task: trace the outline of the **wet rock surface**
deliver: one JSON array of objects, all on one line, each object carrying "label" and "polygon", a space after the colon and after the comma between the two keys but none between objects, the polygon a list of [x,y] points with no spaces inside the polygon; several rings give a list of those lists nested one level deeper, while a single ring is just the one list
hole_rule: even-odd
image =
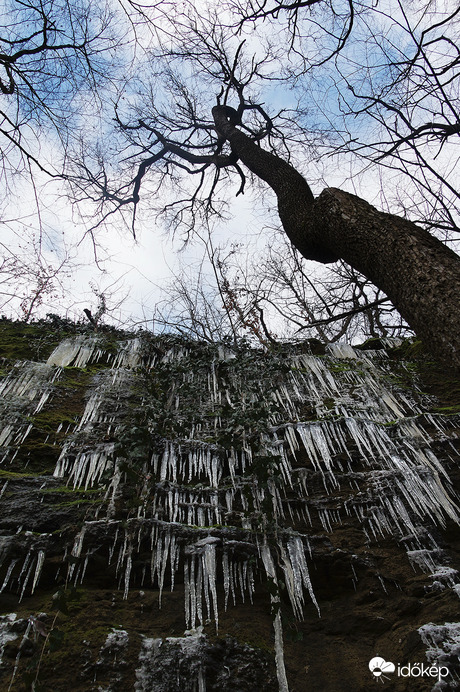
[{"label": "wet rock surface", "polygon": [[[2,371],[0,495],[0,689],[73,690],[77,692],[120,690],[249,690],[367,690],[382,680],[392,690],[458,689],[460,635],[459,430],[458,402],[443,400],[424,390],[422,376],[430,368],[379,342],[373,350],[354,350],[348,345],[285,347],[278,353],[200,344],[171,337],[117,334],[61,334],[59,339],[40,335],[40,359],[25,353],[24,326],[18,328],[17,358],[14,354],[14,330],[8,324],[8,348]],[[377,656],[394,663],[395,670],[382,677],[369,670],[369,661]],[[422,663],[443,675],[405,675],[407,665]]]}]

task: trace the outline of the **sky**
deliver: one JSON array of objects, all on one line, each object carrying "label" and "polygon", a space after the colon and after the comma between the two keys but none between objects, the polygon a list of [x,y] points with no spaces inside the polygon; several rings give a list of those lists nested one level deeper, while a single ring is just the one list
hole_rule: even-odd
[{"label": "sky", "polygon": [[[156,305],[165,299],[164,290],[184,266],[191,268],[201,265],[205,251],[204,245],[197,234],[185,247],[182,237],[173,238],[154,216],[138,224],[135,239],[126,228],[118,229],[116,223],[106,229],[97,229],[95,233],[96,246],[91,237],[85,235],[85,226],[75,214],[63,191],[50,184],[45,184],[40,193],[41,204],[39,218],[32,187],[24,181],[10,199],[1,217],[2,243],[13,253],[30,259],[32,243],[36,247],[41,228],[40,255],[44,264],[58,267],[68,257],[60,274],[61,286],[49,295],[43,294],[43,304],[35,306],[34,315],[37,319],[51,312],[75,320],[85,319],[83,309],[88,307],[95,314],[98,306],[97,292],[103,292],[107,299],[108,311],[103,321],[121,327],[134,325],[155,330],[153,317]],[[232,242],[243,242],[248,245],[258,245],[261,232],[257,217],[257,204],[248,191],[246,196],[233,201],[231,219],[216,226],[213,231],[213,242],[217,245]],[[23,293],[18,288],[18,298],[13,300],[2,297],[0,284],[0,314],[13,318],[24,316],[20,306]],[[18,283],[24,285],[21,276]]]},{"label": "sky", "polygon": [[[136,224],[136,239],[116,221],[107,229],[100,228],[95,231],[97,253],[91,238],[84,234],[92,222],[90,206],[84,202],[79,204],[79,214],[66,197],[66,190],[58,183],[48,179],[35,168],[33,186],[26,177],[14,176],[14,181],[0,177],[2,206],[0,210],[0,225],[4,256],[13,261],[13,269],[8,263],[0,277],[0,313],[10,317],[20,317],[30,308],[30,301],[23,300],[28,291],[32,296],[37,285],[34,275],[38,276],[40,268],[64,264],[55,284],[57,290],[42,294],[43,302],[36,301],[33,316],[42,317],[47,313],[55,313],[75,319],[84,318],[83,307],[97,311],[98,292],[103,292],[107,299],[108,312],[104,319],[115,324],[149,323],[156,303],[164,299],[163,289],[184,266],[192,266],[202,261],[205,247],[197,236],[184,247],[183,239],[166,233],[154,215],[146,216]],[[254,213],[249,190],[246,195],[231,203],[234,219],[213,229],[215,244],[226,243],[229,238],[251,243],[255,230]],[[44,131],[39,138],[40,160],[53,162],[56,158],[52,135]],[[139,24],[136,29],[139,42],[152,47],[151,38]],[[97,111],[88,114],[84,127],[97,129]],[[107,91],[104,104],[110,111],[109,118],[113,118],[113,95]],[[127,42],[121,48],[127,55],[130,46]],[[10,271],[10,287],[3,282]],[[17,292],[17,298],[11,297],[11,292]],[[136,57],[143,58],[141,49]]]},{"label": "sky", "polygon": [[[137,241],[115,221],[110,228],[97,230],[96,240],[99,246],[96,261],[91,239],[85,235],[85,225],[74,212],[62,189],[44,180],[36,173],[36,189],[19,180],[14,195],[7,195],[8,203],[1,209],[0,226],[2,233],[1,241],[7,251],[25,258],[22,285],[28,280],[33,289],[33,262],[27,263],[27,250],[34,243],[43,263],[57,266],[68,253],[68,273],[61,273],[62,290],[44,296],[43,305],[36,305],[35,316],[42,316],[49,312],[77,319],[83,318],[83,307],[97,311],[97,292],[105,293],[109,311],[105,319],[121,326],[136,323],[155,329],[152,319],[156,304],[164,299],[163,289],[184,266],[192,267],[200,264],[205,249],[197,236],[184,249],[181,237],[174,238],[167,234],[153,214],[142,217],[136,229]],[[231,200],[231,220],[217,224],[213,231],[214,246],[231,242],[245,243],[252,252],[263,247],[264,225],[278,223],[272,195],[266,194],[273,212],[265,212],[248,185],[246,195]],[[314,182],[314,193],[318,194],[324,186],[337,186],[359,194],[377,204],[382,187],[381,170],[374,168],[359,177],[357,160],[349,156],[338,160],[324,158],[316,160],[311,153],[309,165],[301,171]],[[291,93],[276,83],[271,83],[265,94],[272,108],[294,105],[300,90]],[[21,300],[23,296],[19,288],[17,300],[3,299],[0,273],[0,313],[11,317],[21,315]],[[332,88],[325,100],[330,99],[330,113],[337,112],[337,98]],[[52,142],[41,141],[42,152],[52,148]],[[92,213],[83,203],[80,210],[84,216]],[[16,285],[21,284],[21,276],[15,276]],[[303,96],[304,102],[308,101],[308,94]]]}]

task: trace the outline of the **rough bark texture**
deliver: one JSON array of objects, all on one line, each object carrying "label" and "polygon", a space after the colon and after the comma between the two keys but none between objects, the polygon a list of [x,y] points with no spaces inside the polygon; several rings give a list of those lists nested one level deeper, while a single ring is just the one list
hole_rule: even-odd
[{"label": "rough bark texture", "polygon": [[458,319],[460,302],[460,257],[427,232],[414,224],[402,218],[380,212],[362,199],[339,190],[331,188],[323,191],[313,205],[311,223],[315,233],[320,232],[326,246],[334,249],[340,257],[370,279],[373,283],[384,291],[404,318],[409,323],[433,354],[445,362],[460,367],[460,324]]},{"label": "rough bark texture", "polygon": [[358,197],[334,188],[327,189],[315,200],[306,181],[292,166],[275,155],[265,151],[231,123],[226,110],[216,107],[213,111],[217,132],[226,138],[241,161],[254,173],[269,184],[277,196],[280,219],[290,240],[305,258],[327,263],[342,259],[366,276],[388,296],[404,318],[435,356],[447,364],[460,368],[460,322],[458,315],[460,300],[460,257],[426,231],[405,219],[381,212]]}]

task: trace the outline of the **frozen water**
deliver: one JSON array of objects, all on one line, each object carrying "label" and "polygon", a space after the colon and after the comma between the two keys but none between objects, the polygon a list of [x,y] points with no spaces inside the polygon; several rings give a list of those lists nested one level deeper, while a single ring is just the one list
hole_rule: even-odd
[{"label": "frozen water", "polygon": [[357,359],[357,355],[355,351],[351,345],[347,343],[339,342],[327,344],[327,351],[334,357],[340,359]]},{"label": "frozen water", "polygon": [[54,365],[62,367],[67,367],[69,366],[83,368],[90,362],[96,362],[102,357],[103,352],[98,345],[98,336],[92,336],[78,335],[71,338],[65,339],[56,347],[47,360],[47,365]]},{"label": "frozen water", "polygon": [[261,548],[261,555],[267,577],[272,582],[273,586],[270,593],[272,608],[274,615],[273,623],[275,640],[275,661],[279,688],[279,692],[289,692],[284,660],[284,653],[283,634],[281,618],[280,600],[278,582],[276,571],[269,546],[265,540]]},{"label": "frozen water", "polygon": [[2,662],[4,649],[6,644],[10,641],[17,639],[18,634],[11,631],[11,625],[15,622],[17,617],[16,613],[8,613],[10,614],[0,615],[0,665]]},{"label": "frozen water", "polygon": [[[391,365],[383,355],[363,354],[348,344],[331,344],[325,357],[300,354],[285,357],[281,364],[267,352],[244,370],[239,352],[221,344],[208,356],[193,360],[193,344],[168,346],[160,362],[154,356],[148,361],[142,338],[125,339],[108,353],[103,350],[100,336],[77,336],[61,343],[46,364],[18,364],[0,384],[4,404],[1,412],[0,443],[4,460],[29,435],[33,425],[28,419],[46,408],[63,367],[105,364],[93,377],[80,422],[67,433],[53,475],[76,489],[102,488],[103,508],[92,509],[69,543],[68,581],[82,581],[91,564],[91,551],[100,551],[116,574],[123,598],[141,585],[158,587],[160,604],[165,590],[184,578],[186,626],[192,630],[212,619],[218,627],[219,608],[251,599],[260,576],[271,584],[277,671],[280,689],[287,691],[279,594],[280,581],[284,581],[294,615],[301,619],[306,608],[321,612],[311,583],[309,566],[314,560],[307,537],[314,531],[332,536],[340,522],[355,520],[369,542],[392,534],[406,546],[409,563],[431,575],[434,585],[457,588],[458,576],[439,553],[434,539],[423,533],[422,525],[444,525],[447,519],[459,523],[459,509],[450,491],[448,475],[432,441],[449,443],[451,434],[446,418],[421,413],[420,400],[391,383]],[[1,542],[5,574],[3,590],[15,584],[20,595],[37,588],[49,548],[33,536],[28,538],[21,558],[11,558],[8,541]],[[165,640],[145,639],[137,673],[136,689],[158,689],[151,664],[168,645]],[[121,444],[124,435],[136,436],[137,425],[144,448],[131,456]],[[192,666],[194,685],[204,690],[204,669]],[[126,513],[120,520],[119,510],[127,486],[133,507],[122,507]],[[169,653],[198,646],[176,640]],[[222,603],[218,602],[219,584],[223,586]]]},{"label": "frozen water", "polygon": [[167,689],[180,689],[186,692],[206,692],[205,661],[206,638],[202,633],[202,628],[189,630],[184,637],[169,637],[165,639],[143,637],[139,658],[139,665],[136,671],[136,681],[134,686],[135,692],[163,692]]},{"label": "frozen water", "polygon": [[[444,666],[450,670],[449,681],[453,673],[457,678],[460,658],[460,622],[447,622],[443,624],[437,624],[429,623],[422,626],[418,630],[422,640],[427,647],[426,656],[429,662],[439,667]],[[458,688],[455,681],[451,689]]]}]

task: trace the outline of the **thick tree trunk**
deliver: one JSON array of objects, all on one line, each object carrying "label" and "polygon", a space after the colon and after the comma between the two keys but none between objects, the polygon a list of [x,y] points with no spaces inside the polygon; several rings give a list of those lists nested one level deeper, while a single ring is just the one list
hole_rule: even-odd
[{"label": "thick tree trunk", "polygon": [[387,295],[404,318],[434,355],[447,364],[460,368],[460,257],[426,231],[405,219],[381,212],[360,198],[334,188],[327,189],[315,200],[305,179],[288,163],[276,156],[263,150],[228,120],[229,109],[215,107],[213,114],[218,133],[227,139],[238,158],[254,173],[268,183],[277,195],[279,215],[284,228],[291,241],[304,257],[325,263],[341,258],[368,278]]}]

